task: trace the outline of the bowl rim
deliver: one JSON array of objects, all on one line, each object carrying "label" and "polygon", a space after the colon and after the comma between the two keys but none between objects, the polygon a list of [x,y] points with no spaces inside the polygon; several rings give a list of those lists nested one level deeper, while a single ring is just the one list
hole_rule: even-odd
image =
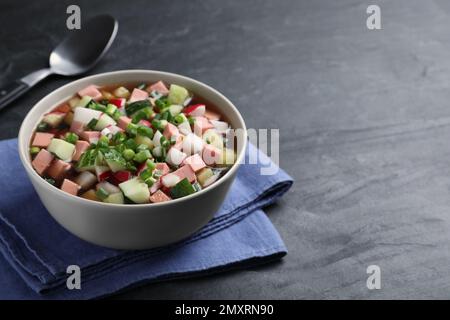
[{"label": "bowl rim", "polygon": [[[33,106],[27,113],[21,124],[18,136],[18,150],[21,161],[28,174],[36,178],[39,184],[51,192],[54,191],[69,200],[74,201],[79,201],[90,205],[102,207],[129,208],[135,208],[168,206],[193,199],[209,192],[216,188],[232,177],[239,167],[245,155],[245,151],[247,146],[247,128],[244,119],[234,104],[220,92],[212,87],[202,82],[186,76],[170,72],[156,70],[136,69],[125,69],[123,70],[111,71],[87,76],[70,82],[48,93],[37,102]],[[76,196],[63,191],[55,186],[48,183],[32,168],[31,163],[24,151],[28,148],[22,148],[22,143],[29,143],[24,136],[25,127],[24,126],[25,122],[30,121],[31,113],[43,100],[83,81],[90,80],[94,81],[99,77],[109,77],[121,74],[126,74],[128,73],[135,73],[137,78],[139,74],[152,74],[170,76],[185,80],[212,92],[229,105],[237,117],[243,130],[243,141],[241,150],[237,150],[237,157],[235,162],[227,172],[217,181],[208,187],[190,195],[176,199],[171,199],[170,201],[155,203],[133,204],[118,204],[95,201]]]}]

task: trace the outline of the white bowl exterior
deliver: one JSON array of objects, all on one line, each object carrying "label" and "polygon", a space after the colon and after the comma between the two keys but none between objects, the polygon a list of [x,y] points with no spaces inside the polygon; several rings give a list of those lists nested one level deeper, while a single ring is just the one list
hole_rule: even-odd
[{"label": "white bowl exterior", "polygon": [[[198,230],[210,221],[221,205],[235,177],[237,169],[244,156],[247,141],[245,124],[241,116],[232,103],[217,91],[195,80],[174,74],[156,71],[138,70],[125,70],[100,74],[88,77],[75,81],[52,92],[37,103],[30,111],[22,124],[19,135],[19,152],[21,160],[34,187],[44,205],[56,221],[72,233],[85,240],[101,246],[119,249],[142,249],[158,247],[184,239]],[[115,205],[96,202],[70,195],[49,184],[32,169],[28,152],[29,144],[33,131],[43,114],[69,98],[76,92],[90,84],[102,85],[116,84],[139,81],[148,82],[153,82],[158,80],[181,85],[211,102],[227,117],[233,128],[241,128],[241,138],[244,143],[237,145],[237,163],[224,176],[211,186],[193,195],[163,203],[139,205]]]}]

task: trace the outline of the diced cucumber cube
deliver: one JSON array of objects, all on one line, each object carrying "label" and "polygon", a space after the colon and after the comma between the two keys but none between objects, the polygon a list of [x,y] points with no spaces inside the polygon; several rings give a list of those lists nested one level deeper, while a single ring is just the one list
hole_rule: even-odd
[{"label": "diced cucumber cube", "polygon": [[136,203],[148,203],[149,201],[150,194],[148,186],[138,178],[134,178],[127,181],[120,183],[119,187],[127,198]]},{"label": "diced cucumber cube", "polygon": [[103,201],[107,203],[122,204],[124,203],[124,197],[121,191],[117,193],[111,194],[106,197]]},{"label": "diced cucumber cube", "polygon": [[61,139],[53,138],[47,148],[48,151],[54,154],[59,158],[64,161],[71,161],[75,150],[75,145],[72,144],[67,142],[66,141]]},{"label": "diced cucumber cube", "polygon": [[173,84],[170,87],[168,96],[168,100],[171,104],[182,105],[183,103],[189,95],[188,91],[183,87]]},{"label": "diced cucumber cube", "polygon": [[174,104],[169,107],[169,111],[172,116],[177,116],[175,115],[181,114],[179,113],[183,110],[183,106]]},{"label": "diced cucumber cube", "polygon": [[102,130],[107,127],[111,125],[116,125],[116,121],[109,116],[107,114],[103,113],[98,120],[95,126],[95,130],[101,131]]}]

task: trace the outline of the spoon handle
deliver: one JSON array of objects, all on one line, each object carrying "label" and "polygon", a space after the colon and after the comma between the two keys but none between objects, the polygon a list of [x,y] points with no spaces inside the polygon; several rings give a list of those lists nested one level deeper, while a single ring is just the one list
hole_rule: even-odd
[{"label": "spoon handle", "polygon": [[51,69],[47,68],[35,71],[20,79],[13,82],[7,84],[0,88],[0,110],[1,110],[10,103],[22,95],[26,92],[37,83],[49,75],[53,73]]},{"label": "spoon handle", "polygon": [[19,80],[12,82],[0,87],[0,110],[1,110],[10,103],[29,90],[30,86],[20,80]]}]

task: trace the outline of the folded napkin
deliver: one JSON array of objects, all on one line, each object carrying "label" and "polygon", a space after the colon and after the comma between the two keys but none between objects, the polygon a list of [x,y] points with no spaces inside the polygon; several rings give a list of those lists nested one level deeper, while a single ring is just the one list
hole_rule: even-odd
[{"label": "folded napkin", "polygon": [[[0,141],[0,191],[0,250],[4,259],[0,259],[0,298],[28,299],[62,299],[66,298],[85,299],[102,297],[130,287],[153,281],[205,274],[267,262],[281,257],[286,254],[286,249],[280,237],[261,209],[274,202],[288,190],[292,184],[292,180],[281,168],[275,175],[260,175],[261,166],[271,163],[269,159],[250,143],[246,153],[246,159],[259,159],[258,164],[246,164],[242,165],[223,205],[212,220],[201,230],[189,238],[176,244],[151,250],[128,251],[103,248],[86,242],[74,236],[57,224],[42,205],[29,180],[20,162],[17,152],[17,140]],[[67,290],[66,285],[66,267],[75,264],[81,268],[81,290]],[[21,277],[23,281],[17,281],[17,273]]]}]

